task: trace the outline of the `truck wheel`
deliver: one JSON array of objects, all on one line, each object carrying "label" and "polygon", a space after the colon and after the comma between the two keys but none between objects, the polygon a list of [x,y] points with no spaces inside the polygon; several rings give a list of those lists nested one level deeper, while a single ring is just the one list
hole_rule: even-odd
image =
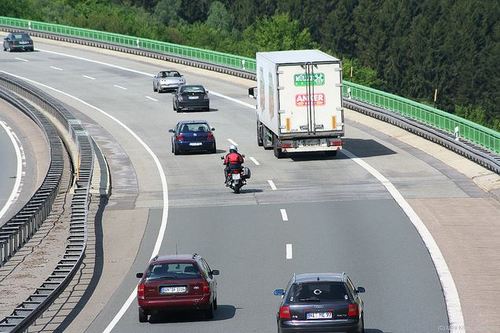
[{"label": "truck wheel", "polygon": [[259,147],[263,146],[262,132],[262,128],[259,121],[257,121],[257,142]]},{"label": "truck wheel", "polygon": [[284,155],[281,148],[278,147],[278,140],[276,136],[273,136],[273,148],[274,154],[276,158],[280,159],[284,157]]},{"label": "truck wheel", "polygon": [[[273,149],[273,144],[274,134],[270,135],[269,131],[266,127],[262,127],[261,136],[263,142],[263,146],[265,150],[268,150]],[[270,137],[271,135],[271,139]]]}]

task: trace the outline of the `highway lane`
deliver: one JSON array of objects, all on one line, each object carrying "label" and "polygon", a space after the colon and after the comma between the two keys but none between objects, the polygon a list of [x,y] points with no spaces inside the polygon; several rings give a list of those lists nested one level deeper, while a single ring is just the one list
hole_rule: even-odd
[{"label": "highway lane", "polygon": [[40,129],[32,120],[2,99],[0,99],[0,122],[2,122],[0,129],[0,226],[4,223],[23,206],[42,182],[48,167],[48,150],[47,143]]},{"label": "highway lane", "polygon": [[[399,332],[431,332],[446,324],[446,315],[440,286],[428,254],[410,223],[380,184],[364,170],[342,155],[335,159],[320,158],[292,160],[276,160],[272,154],[257,147],[255,143],[255,116],[251,110],[220,98],[212,97],[215,112],[178,115],[171,110],[169,94],[151,95],[151,79],[141,74],[126,72],[97,64],[41,52],[22,56],[29,57],[29,62],[15,68],[17,73],[73,94],[106,110],[127,124],[143,138],[159,156],[167,172],[171,210],[167,232],[162,251],[171,252],[180,243],[183,252],[199,251],[207,257],[212,265],[222,270],[220,281],[221,304],[226,305],[217,322],[191,322],[191,316],[182,323],[137,324],[136,309],[132,305],[118,326],[117,331],[157,330],[265,332],[274,330],[273,316],[278,302],[271,294],[272,288],[284,286],[292,271],[347,270],[355,280],[368,288],[366,326],[377,330]],[[217,128],[216,135],[220,147],[228,146],[228,138],[237,142],[244,153],[260,162],[260,166],[252,166],[254,176],[245,193],[236,197],[221,185],[222,171],[219,160],[214,155],[173,156],[170,151],[166,129],[180,119],[205,117]],[[361,130],[348,127],[353,152],[391,172],[410,194],[420,194],[425,188],[418,180],[425,179],[446,184],[454,195],[466,195],[436,170],[390,144],[378,142]],[[142,198],[137,203],[151,207],[150,218],[138,259],[123,283],[88,331],[101,331],[126,298],[136,282],[132,273],[143,269],[158,229],[158,210],[159,190],[157,177],[151,174],[151,164],[139,163],[141,152],[123,134],[112,132],[130,154],[142,188]],[[244,87],[198,75],[194,76],[187,74],[188,82],[198,81],[206,84],[209,89],[246,100]],[[160,68],[143,63],[93,54],[94,58],[153,73]],[[287,207],[289,223],[282,222],[280,212],[285,203],[293,206]],[[285,244],[293,244],[293,259],[285,260]],[[85,113],[107,127],[109,121],[92,112]],[[88,56],[89,51],[71,50],[73,54]],[[66,52],[70,50],[48,45],[44,47]],[[276,192],[270,188],[268,179],[277,186]],[[164,103],[156,103],[144,96],[151,96]],[[92,76],[96,80],[84,79],[83,75]],[[63,70],[53,70],[54,63]],[[399,172],[403,166],[409,173]],[[441,190],[426,186],[437,193]],[[235,218],[240,212],[241,220]],[[149,172],[149,177],[140,177]]]}]

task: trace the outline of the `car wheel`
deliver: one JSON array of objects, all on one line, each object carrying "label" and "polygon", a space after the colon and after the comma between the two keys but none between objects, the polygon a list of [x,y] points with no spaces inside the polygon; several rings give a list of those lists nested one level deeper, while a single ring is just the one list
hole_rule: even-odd
[{"label": "car wheel", "polygon": [[174,111],[178,111],[177,110],[175,103],[173,101],[172,106]]},{"label": "car wheel", "polygon": [[209,306],[210,307],[206,310],[205,310],[204,314],[206,319],[213,319],[214,315],[214,306],[212,302]]},{"label": "car wheel", "polygon": [[143,323],[148,321],[148,313],[142,308],[140,307],[138,308],[139,322]]},{"label": "car wheel", "polygon": [[216,146],[214,143],[213,150],[212,148],[211,153],[214,153],[214,155],[217,151]]},{"label": "car wheel", "polygon": [[155,87],[154,83],[153,85],[153,92],[156,92],[157,90]]},{"label": "car wheel", "polygon": [[218,305],[217,302],[217,298],[215,298],[214,303],[214,310],[217,310]]},{"label": "car wheel", "polygon": [[179,155],[179,153],[180,153],[178,148],[176,144],[174,144],[173,149],[174,156],[175,155]]}]

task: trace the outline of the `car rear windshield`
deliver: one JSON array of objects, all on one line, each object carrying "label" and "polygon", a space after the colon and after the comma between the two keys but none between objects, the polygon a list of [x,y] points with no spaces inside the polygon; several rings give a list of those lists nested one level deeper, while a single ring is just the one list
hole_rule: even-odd
[{"label": "car rear windshield", "polygon": [[180,73],[176,72],[161,72],[161,77],[181,77]]},{"label": "car rear windshield", "polygon": [[341,282],[311,282],[307,283],[293,284],[288,295],[288,301],[291,303],[314,302],[348,300],[349,298],[345,285]]},{"label": "car rear windshield", "polygon": [[190,124],[185,124],[181,127],[181,131],[182,133],[191,132],[209,132],[210,130],[209,126],[207,124],[203,123],[188,123]]},{"label": "car rear windshield", "polygon": [[14,34],[14,39],[19,40],[29,40],[30,38],[30,36],[26,34]]},{"label": "car rear windshield", "polygon": [[158,264],[152,264],[149,269],[146,275],[147,279],[190,279],[197,278],[201,277],[199,270],[196,264],[192,263],[160,263]]},{"label": "car rear windshield", "polygon": [[181,92],[184,93],[193,93],[191,92],[198,93],[204,93],[205,91],[203,87],[204,86],[185,86],[181,88]]}]

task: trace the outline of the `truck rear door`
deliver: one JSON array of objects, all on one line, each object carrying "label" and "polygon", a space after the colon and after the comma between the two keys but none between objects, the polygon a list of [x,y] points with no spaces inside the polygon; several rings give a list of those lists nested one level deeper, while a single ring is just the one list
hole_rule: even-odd
[{"label": "truck rear door", "polygon": [[318,134],[318,132],[341,131],[343,122],[341,110],[341,68],[339,63],[321,63],[315,64],[309,63],[305,63],[301,65],[283,65],[279,67],[278,72],[279,105],[280,115],[281,133],[285,134],[300,133]]}]

